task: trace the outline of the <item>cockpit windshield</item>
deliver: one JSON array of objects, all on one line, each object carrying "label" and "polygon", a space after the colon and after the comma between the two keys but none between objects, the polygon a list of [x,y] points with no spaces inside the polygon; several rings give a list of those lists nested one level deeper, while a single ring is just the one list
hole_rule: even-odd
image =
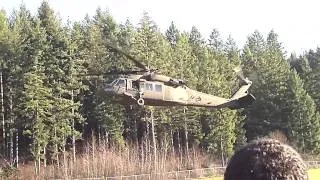
[{"label": "cockpit windshield", "polygon": [[125,80],[123,79],[119,79],[117,83],[114,85],[118,86],[122,86],[125,87],[126,83],[125,85]]},{"label": "cockpit windshield", "polygon": [[111,86],[115,85],[118,80],[119,79],[116,79],[114,80],[110,83],[108,84]]}]

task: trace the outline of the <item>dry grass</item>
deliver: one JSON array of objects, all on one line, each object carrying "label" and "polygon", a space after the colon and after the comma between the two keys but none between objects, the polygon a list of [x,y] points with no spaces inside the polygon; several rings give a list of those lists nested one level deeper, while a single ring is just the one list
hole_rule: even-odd
[{"label": "dry grass", "polygon": [[183,151],[181,150],[175,153],[172,152],[172,149],[158,148],[157,151],[156,162],[154,159],[152,148],[143,144],[140,147],[129,145],[123,148],[109,147],[102,145],[98,146],[95,144],[87,144],[83,153],[77,155],[76,159],[73,162],[72,155],[68,152],[60,155],[59,166],[57,162],[53,162],[45,167],[43,165],[39,174],[35,173],[34,166],[32,162],[20,166],[18,175],[19,179],[52,179],[54,178],[63,179],[97,177],[108,177],[130,175],[140,174],[159,173],[180,170],[201,168],[209,166],[210,159],[209,155],[202,153],[199,149],[193,148],[187,153],[177,153]]},{"label": "dry grass", "polygon": [[[34,162],[19,164],[19,169],[18,173],[11,173],[11,179],[65,179],[103,177],[126,176],[141,174],[160,173],[183,170],[205,168],[213,165],[214,159],[207,154],[196,148],[192,148],[185,154],[182,149],[175,149],[175,154],[171,148],[157,148],[156,151],[157,152],[156,161],[154,159],[152,147],[147,143],[143,143],[139,146],[135,145],[128,145],[121,148],[114,146],[99,145],[90,143],[82,148],[82,153],[78,153],[75,160],[72,159],[72,155],[69,151],[59,155],[59,162],[52,160],[47,161],[52,163],[46,166],[42,165],[40,173],[36,174]],[[315,170],[311,170],[309,173],[311,179],[319,179],[319,169]],[[194,174],[194,177],[202,176],[200,172],[199,176]],[[215,177],[217,180],[222,177]]]}]

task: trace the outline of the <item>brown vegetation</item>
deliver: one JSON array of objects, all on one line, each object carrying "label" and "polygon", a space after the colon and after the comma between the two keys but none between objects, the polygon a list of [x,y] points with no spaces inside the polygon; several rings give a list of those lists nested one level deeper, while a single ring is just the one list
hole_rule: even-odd
[{"label": "brown vegetation", "polygon": [[103,144],[99,145],[95,143],[89,143],[83,148],[84,152],[78,155],[73,162],[72,153],[67,152],[60,155],[60,162],[55,161],[45,167],[42,166],[39,174],[36,174],[34,164],[30,162],[26,164],[21,164],[18,173],[19,178],[24,179],[33,179],[37,178],[44,179],[60,178],[64,179],[77,178],[100,177],[105,177],[122,176],[139,174],[160,173],[181,170],[209,167],[209,163],[213,162],[211,157],[207,154],[196,148],[190,148],[189,152],[185,153],[182,149],[177,149],[174,155],[171,149],[159,148],[157,150],[157,160],[155,163],[152,156],[152,147],[143,145],[139,146],[133,145],[128,145],[122,149],[115,146],[109,147]]}]

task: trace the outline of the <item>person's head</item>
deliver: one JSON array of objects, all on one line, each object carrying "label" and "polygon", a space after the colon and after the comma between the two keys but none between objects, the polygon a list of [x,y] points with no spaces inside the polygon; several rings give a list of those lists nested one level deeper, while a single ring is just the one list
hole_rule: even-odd
[{"label": "person's head", "polygon": [[235,153],[228,163],[224,176],[224,180],[308,180],[307,169],[305,164],[299,154],[291,147],[287,145],[283,144],[276,140],[270,139],[259,139],[251,142],[237,151]]}]

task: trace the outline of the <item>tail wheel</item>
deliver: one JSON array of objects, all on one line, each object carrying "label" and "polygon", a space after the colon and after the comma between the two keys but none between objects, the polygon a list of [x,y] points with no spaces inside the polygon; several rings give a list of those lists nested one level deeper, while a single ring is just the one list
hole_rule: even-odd
[{"label": "tail wheel", "polygon": [[138,105],[142,106],[143,104],[144,106],[144,99],[140,98],[137,100]]}]

